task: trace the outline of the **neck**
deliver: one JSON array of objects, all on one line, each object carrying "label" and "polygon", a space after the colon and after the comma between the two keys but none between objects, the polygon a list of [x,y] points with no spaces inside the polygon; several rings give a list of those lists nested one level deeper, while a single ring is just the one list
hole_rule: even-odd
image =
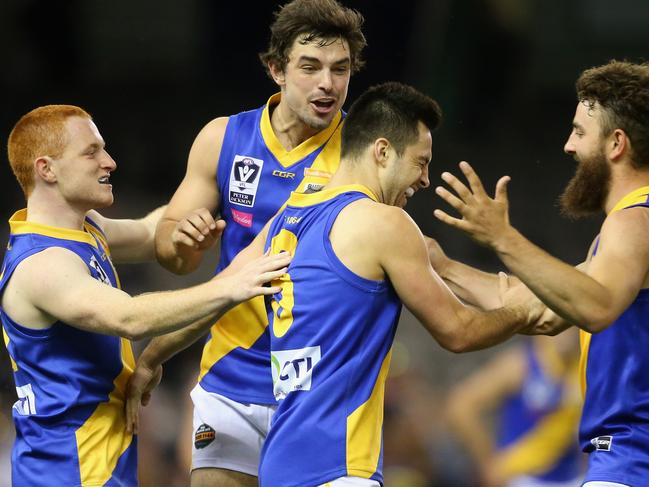
[{"label": "neck", "polygon": [[605,202],[605,212],[608,214],[623,197],[635,190],[644,186],[649,186],[649,170],[637,170],[633,168],[611,175],[611,186]]},{"label": "neck", "polygon": [[287,152],[290,151],[320,131],[308,126],[298,118],[297,114],[289,108],[286,102],[281,98],[279,103],[272,111],[270,118],[271,126],[275,135]]},{"label": "neck", "polygon": [[77,230],[83,230],[83,224],[87,211],[76,209],[69,205],[57,199],[48,199],[35,192],[28,198],[27,205],[27,220],[33,222],[55,227]]},{"label": "neck", "polygon": [[341,159],[339,168],[334,174],[329,182],[326,186],[327,189],[354,184],[360,184],[370,189],[378,199],[379,202],[385,202],[384,196],[376,169],[361,161],[352,161]]}]

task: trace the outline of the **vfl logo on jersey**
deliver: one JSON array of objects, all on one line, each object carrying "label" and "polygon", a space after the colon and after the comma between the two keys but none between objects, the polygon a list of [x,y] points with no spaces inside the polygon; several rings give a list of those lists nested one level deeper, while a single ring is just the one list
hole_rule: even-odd
[{"label": "vfl logo on jersey", "polygon": [[112,285],[108,276],[99,263],[93,254],[89,263],[90,267],[95,270],[96,274],[95,278],[101,282],[108,285]]},{"label": "vfl logo on jersey", "polygon": [[18,399],[15,404],[14,402],[13,408],[21,415],[26,416],[36,414],[36,410],[35,397],[32,388],[31,384],[27,384],[23,386],[17,386],[16,388]]},{"label": "vfl logo on jersey", "polygon": [[611,451],[612,443],[612,436],[602,436],[591,439],[590,441],[597,451]]},{"label": "vfl logo on jersey", "polygon": [[253,207],[255,198],[259,183],[261,170],[263,166],[263,160],[237,155],[234,160],[230,177],[229,186],[229,199],[230,203],[236,204],[249,207]]},{"label": "vfl logo on jersey", "polygon": [[272,373],[274,393],[276,400],[284,399],[290,392],[297,391],[307,391],[311,389],[313,368],[321,360],[321,351],[319,346],[292,350],[274,351],[271,352]]},{"label": "vfl logo on jersey", "polygon": [[273,170],[271,175],[278,177],[286,179],[294,179],[295,177],[295,173],[277,170]]}]

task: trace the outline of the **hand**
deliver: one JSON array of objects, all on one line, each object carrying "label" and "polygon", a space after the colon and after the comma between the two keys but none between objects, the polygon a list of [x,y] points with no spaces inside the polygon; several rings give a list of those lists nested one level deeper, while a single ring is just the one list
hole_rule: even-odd
[{"label": "hand", "polygon": [[501,177],[496,185],[495,198],[489,198],[478,176],[468,163],[463,161],[459,166],[469,182],[469,188],[453,175],[446,172],[442,174],[442,179],[456,192],[457,196],[441,186],[436,188],[436,193],[462,215],[462,219],[455,218],[450,216],[442,210],[435,210],[434,214],[439,220],[468,234],[471,238],[484,245],[495,248],[497,239],[503,237],[511,227],[509,223],[508,210],[507,185],[510,180],[509,176]]},{"label": "hand", "polygon": [[214,220],[210,211],[205,208],[201,208],[191,212],[182,219],[178,221],[171,235],[172,242],[175,248],[186,247],[201,251],[208,249],[213,246],[225,229],[225,220]]},{"label": "hand", "polygon": [[528,333],[542,317],[548,309],[544,303],[540,301],[536,295],[521,281],[515,277],[511,277],[503,272],[499,272],[499,287],[502,306],[511,307],[520,307],[525,310],[527,317],[526,321],[529,325],[519,332],[525,334],[538,334],[536,333]]},{"label": "hand", "polygon": [[527,335],[544,335],[555,336],[563,332],[572,326],[571,323],[555,314],[551,309],[546,308],[538,320],[519,332],[519,333]]},{"label": "hand", "polygon": [[127,385],[126,407],[126,430],[134,434],[138,434],[139,424],[139,405],[146,406],[150,402],[151,396],[151,391],[160,383],[162,375],[162,366],[160,365],[153,369],[140,363],[138,363]]},{"label": "hand", "polygon": [[[282,290],[281,284],[282,278],[286,273],[292,257],[288,252],[283,252],[273,255],[269,255],[269,250],[265,255],[250,262],[235,274],[231,276],[224,278],[232,281],[230,288],[233,294],[232,298],[237,304],[259,295],[270,295],[278,293]],[[270,283],[274,281],[270,286],[264,285]]]},{"label": "hand", "polygon": [[428,252],[429,260],[433,268],[440,276],[443,275],[444,271],[450,260],[445,253],[439,244],[435,239],[428,237],[424,235],[424,238]]}]

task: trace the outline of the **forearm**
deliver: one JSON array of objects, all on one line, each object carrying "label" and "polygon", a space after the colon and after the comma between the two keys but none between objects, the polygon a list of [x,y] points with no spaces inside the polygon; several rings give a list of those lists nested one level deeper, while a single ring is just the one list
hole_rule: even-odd
[{"label": "forearm", "polygon": [[162,219],[158,222],[155,234],[155,255],[158,262],[166,269],[176,274],[187,274],[197,269],[202,261],[203,255],[203,251],[186,246],[176,246],[173,242],[172,237],[177,221],[168,219]]},{"label": "forearm", "polygon": [[138,359],[139,363],[153,370],[158,366],[162,364],[178,353],[191,345],[208,331],[209,327],[216,322],[223,313],[217,313],[201,319],[186,327],[171,333],[153,338],[144,350]]},{"label": "forearm", "polygon": [[133,297],[115,312],[115,319],[118,327],[124,336],[135,339],[139,339],[171,332],[209,316],[213,319],[216,314],[223,313],[236,304],[232,296],[231,284],[229,279],[214,279],[206,283],[185,290],[153,293],[145,294]]},{"label": "forearm", "polygon": [[465,306],[449,326],[445,337],[437,337],[440,344],[446,349],[456,353],[461,353],[484,349],[498,344],[505,341],[528,325],[530,320],[527,311],[521,306],[515,306],[486,311],[478,311]]},{"label": "forearm", "polygon": [[530,288],[547,306],[564,319],[586,329],[591,326],[600,325],[603,317],[606,322],[610,303],[610,295],[604,287],[590,276],[555,258],[530,242],[513,228],[494,245],[494,249],[506,266]]},{"label": "forearm", "polygon": [[486,310],[495,309],[501,306],[498,275],[485,272],[457,261],[449,259],[444,267],[439,272],[440,276],[455,294],[464,302],[473,306]]}]

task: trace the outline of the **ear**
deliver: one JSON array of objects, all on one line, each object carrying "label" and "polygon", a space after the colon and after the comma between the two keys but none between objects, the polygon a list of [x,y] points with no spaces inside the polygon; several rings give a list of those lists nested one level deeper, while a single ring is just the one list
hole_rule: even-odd
[{"label": "ear", "polygon": [[388,140],[384,138],[379,138],[374,141],[373,147],[373,155],[375,159],[380,166],[385,166],[390,156],[391,146]]},{"label": "ear", "polygon": [[44,156],[37,158],[34,162],[34,168],[36,177],[39,178],[48,183],[55,183],[57,179],[55,172],[53,168],[53,159],[48,156]]},{"label": "ear", "polygon": [[285,76],[284,69],[281,69],[276,63],[272,62],[268,62],[268,68],[272,78],[277,85],[281,87],[285,86]]},{"label": "ear", "polygon": [[619,160],[622,156],[630,154],[630,141],[625,132],[621,129],[615,129],[609,137],[607,144],[608,157],[613,161]]}]

